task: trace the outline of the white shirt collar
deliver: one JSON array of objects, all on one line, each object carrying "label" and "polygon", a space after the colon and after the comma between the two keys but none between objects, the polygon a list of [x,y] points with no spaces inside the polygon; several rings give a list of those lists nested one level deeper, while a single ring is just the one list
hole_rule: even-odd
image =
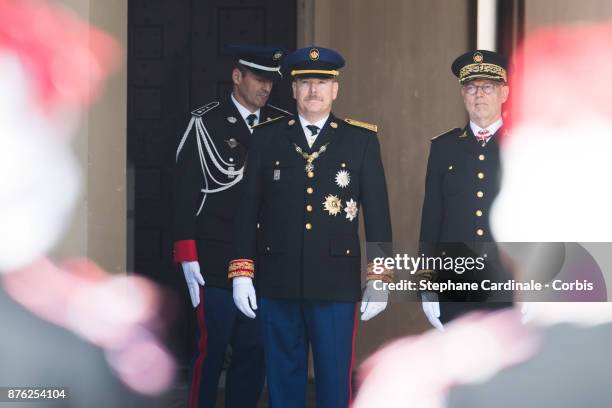
[{"label": "white shirt collar", "polygon": [[[502,117],[495,122],[488,126],[486,129],[492,137],[495,133],[502,127],[503,123]],[[470,121],[470,127],[474,135],[477,135],[479,131],[483,130],[483,128],[482,128],[476,124],[474,122]]]},{"label": "white shirt collar", "polygon": [[[314,123],[310,123],[304,118],[300,115],[298,115],[299,119],[308,143],[309,147],[313,146],[316,139],[328,119],[330,115],[328,114],[326,117]],[[311,131],[306,126],[313,125],[319,127],[319,132],[313,136]]]},{"label": "white shirt collar", "polygon": [[[247,117],[252,114],[255,114],[257,117],[254,123],[254,125],[259,123],[260,119],[260,109],[259,109],[255,112],[251,112],[246,108],[238,102],[232,92],[231,96],[231,100],[232,100],[244,121],[247,125],[248,128],[248,124]],[[251,132],[252,134],[252,130],[250,128]]]},{"label": "white shirt collar", "polygon": [[[314,123],[309,122],[304,118],[300,115],[298,115],[301,124],[305,131],[305,134],[307,134],[307,135],[311,133],[309,129],[305,126],[311,125],[315,125],[320,129],[322,129],[329,117],[329,113],[326,117]],[[306,132],[307,130],[309,132],[307,133]]]}]

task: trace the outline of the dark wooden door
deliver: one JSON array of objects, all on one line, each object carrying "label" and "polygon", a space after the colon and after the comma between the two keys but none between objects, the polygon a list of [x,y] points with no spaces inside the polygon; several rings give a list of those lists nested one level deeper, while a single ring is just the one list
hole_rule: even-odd
[{"label": "dark wooden door", "polygon": [[[171,227],[172,167],[178,142],[186,127],[192,110],[213,100],[217,100],[228,94],[231,88],[231,70],[234,59],[224,53],[224,44],[235,43],[277,45],[293,51],[296,44],[296,0],[129,0],[128,9],[128,164],[128,269],[149,277],[168,288],[169,295],[163,311],[167,318],[172,320],[168,342],[182,364],[189,362],[194,345],[194,319],[182,273],[172,263],[172,242]],[[273,91],[270,102],[278,106],[292,106],[288,83],[280,83]]]}]

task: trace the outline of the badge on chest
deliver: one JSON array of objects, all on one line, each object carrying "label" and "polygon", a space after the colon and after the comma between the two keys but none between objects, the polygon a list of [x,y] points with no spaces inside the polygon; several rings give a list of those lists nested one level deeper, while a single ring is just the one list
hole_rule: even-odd
[{"label": "badge on chest", "polygon": [[235,138],[228,138],[230,139],[226,139],[225,141],[230,148],[233,149],[237,147],[239,143],[238,142]]}]

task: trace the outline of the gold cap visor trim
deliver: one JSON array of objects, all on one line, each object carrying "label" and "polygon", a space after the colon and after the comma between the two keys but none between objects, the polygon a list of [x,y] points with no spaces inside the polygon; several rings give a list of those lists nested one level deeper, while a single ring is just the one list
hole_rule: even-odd
[{"label": "gold cap visor trim", "polygon": [[468,78],[481,77],[486,77],[502,79],[505,83],[507,80],[507,73],[505,69],[499,66],[494,64],[482,63],[478,63],[474,64],[470,64],[465,66],[460,70],[459,75],[460,83],[468,79]]},{"label": "gold cap visor trim", "polygon": [[298,75],[311,74],[317,74],[328,75],[337,76],[339,75],[339,71],[335,70],[292,70],[291,73],[292,76]]}]

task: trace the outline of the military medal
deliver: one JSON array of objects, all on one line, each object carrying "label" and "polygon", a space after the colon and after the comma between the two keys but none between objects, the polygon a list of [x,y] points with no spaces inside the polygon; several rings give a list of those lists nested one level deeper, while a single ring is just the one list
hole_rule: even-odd
[{"label": "military medal", "polygon": [[305,169],[306,173],[312,173],[315,167],[313,163],[320,155],[326,151],[328,143],[324,145],[316,152],[309,154],[303,151],[298,145],[294,143],[295,151],[303,157],[306,161]]},{"label": "military medal", "polygon": [[237,147],[238,143],[236,139],[234,138],[229,138],[231,139],[226,139],[225,141],[228,145],[229,147],[233,149],[233,148]]},{"label": "military medal", "polygon": [[350,181],[350,174],[345,170],[339,170],[336,175],[335,180],[336,184],[341,188],[345,188],[349,185]]},{"label": "military medal", "polygon": [[339,197],[330,194],[325,198],[325,202],[323,202],[324,210],[328,212],[330,216],[331,215],[335,216],[339,213],[340,213],[342,209],[342,205],[341,200]]},{"label": "military medal", "polygon": [[345,206],[344,210],[346,213],[346,218],[350,220],[348,221],[353,221],[357,216],[358,211],[357,202],[356,202],[352,199],[350,199],[350,200],[346,202],[346,208]]}]

